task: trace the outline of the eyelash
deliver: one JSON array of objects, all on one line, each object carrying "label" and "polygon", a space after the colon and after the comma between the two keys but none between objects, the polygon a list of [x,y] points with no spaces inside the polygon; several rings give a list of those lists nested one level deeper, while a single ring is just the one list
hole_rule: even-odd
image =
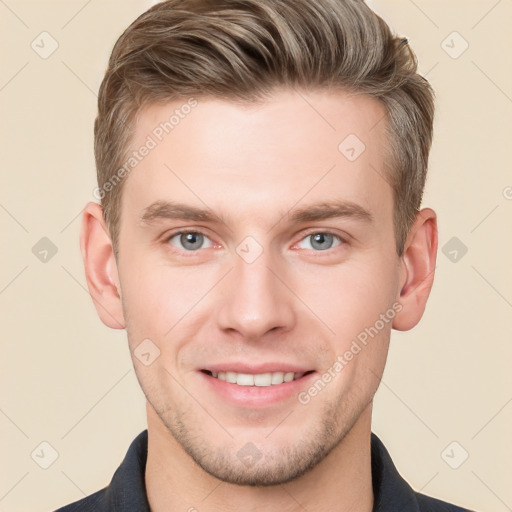
[{"label": "eyelash", "polygon": [[[331,248],[324,250],[304,249],[319,253],[327,253],[337,248],[348,244],[347,240],[338,234],[328,230],[317,230],[304,234],[300,240],[294,244],[294,246],[311,236],[317,234],[326,234],[331,235],[339,240],[339,244]],[[185,230],[180,230],[172,233],[165,237],[164,243],[171,245],[170,243],[171,239],[184,234],[190,234],[190,233],[203,235],[215,244],[206,233],[200,230],[190,229]],[[175,251],[187,257],[193,256],[199,253],[202,249],[190,250],[180,249],[174,246],[172,246]]]}]

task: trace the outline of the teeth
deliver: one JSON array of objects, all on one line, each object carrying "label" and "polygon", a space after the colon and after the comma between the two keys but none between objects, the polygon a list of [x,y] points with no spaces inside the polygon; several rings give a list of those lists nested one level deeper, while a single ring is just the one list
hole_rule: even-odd
[{"label": "teeth", "polygon": [[240,373],[236,375],[236,382],[238,385],[245,386],[253,386],[254,384],[254,376],[250,374],[244,374]]},{"label": "teeth", "polygon": [[293,380],[294,380],[294,373],[292,372],[288,372],[290,373],[285,373],[284,378],[283,377],[284,382],[289,382]]},{"label": "teeth", "polygon": [[274,372],[276,373],[272,373],[271,382],[272,385],[279,384],[281,384],[284,380],[284,373],[282,372]]},{"label": "teeth", "polygon": [[272,378],[272,374],[270,373],[267,373],[263,374],[258,374],[254,376],[254,385],[257,386],[270,386],[271,384]]},{"label": "teeth", "polygon": [[302,377],[305,373],[283,372],[278,372],[258,374],[255,375],[251,374],[246,374],[227,371],[228,372],[211,372],[212,376],[224,381],[242,386],[256,386],[265,387],[273,385],[277,385],[295,380]]},{"label": "teeth", "polygon": [[230,383],[237,383],[237,374],[234,372],[226,372],[226,378],[225,380]]}]

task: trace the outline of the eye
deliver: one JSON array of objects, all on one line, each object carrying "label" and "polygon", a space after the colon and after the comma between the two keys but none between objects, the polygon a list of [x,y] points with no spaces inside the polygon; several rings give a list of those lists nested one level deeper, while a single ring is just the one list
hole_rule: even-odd
[{"label": "eye", "polygon": [[342,239],[338,236],[330,233],[324,232],[316,232],[318,233],[313,233],[307,236],[300,241],[298,245],[304,249],[313,249],[319,251],[327,250],[337,246],[342,243]]},{"label": "eye", "polygon": [[179,232],[174,234],[167,239],[174,246],[187,251],[195,251],[213,246],[211,240],[205,235],[199,232],[191,231],[186,232]]}]

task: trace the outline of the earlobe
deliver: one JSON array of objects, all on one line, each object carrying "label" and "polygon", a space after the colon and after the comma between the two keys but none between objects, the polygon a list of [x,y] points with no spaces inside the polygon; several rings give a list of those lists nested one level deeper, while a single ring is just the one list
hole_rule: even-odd
[{"label": "earlobe", "polygon": [[83,259],[88,289],[99,316],[103,323],[109,327],[116,329],[125,329],[125,323],[119,291],[119,281],[116,262],[110,237],[104,218],[102,208],[98,203],[90,202],[86,206],[82,214],[82,220],[80,238],[80,247]]},{"label": "earlobe", "polygon": [[401,263],[402,270],[400,280],[400,295],[397,300],[402,306],[402,310],[395,316],[392,327],[397,330],[405,331],[414,327],[420,320],[424,312],[427,300],[433,284],[436,262],[438,239],[436,214],[431,208],[424,208],[416,215],[416,220],[411,229],[405,245]]}]

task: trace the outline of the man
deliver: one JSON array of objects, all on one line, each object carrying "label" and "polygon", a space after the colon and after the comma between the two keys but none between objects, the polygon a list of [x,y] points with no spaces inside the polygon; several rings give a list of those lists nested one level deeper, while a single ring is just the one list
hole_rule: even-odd
[{"label": "man", "polygon": [[82,217],[81,247],[89,290],[101,320],[110,328],[125,329],[137,377],[147,399],[148,429],[136,438],[108,487],[60,511],[365,511],[459,511],[463,509],[417,493],[400,477],[382,443],[371,431],[372,401],[384,369],[391,329],[408,330],[420,322],[433,281],[437,247],[436,213],[420,206],[432,137],[433,91],[416,70],[416,61],[406,39],[394,36],[387,25],[360,0],[172,0],[154,5],[124,32],[114,47],[100,92],[94,139],[100,204],[88,203]]}]

